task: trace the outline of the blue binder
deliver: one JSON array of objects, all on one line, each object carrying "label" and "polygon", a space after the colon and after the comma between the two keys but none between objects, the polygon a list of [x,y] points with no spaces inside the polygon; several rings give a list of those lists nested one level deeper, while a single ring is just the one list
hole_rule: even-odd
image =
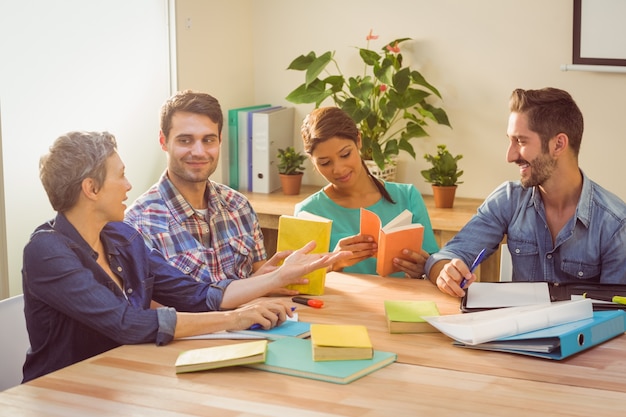
[{"label": "blue binder", "polygon": [[514,353],[556,360],[561,360],[590,348],[622,334],[626,331],[626,313],[622,310],[615,310],[611,311],[594,311],[592,318],[572,322],[504,338],[476,345],[466,345],[455,341],[454,346],[477,349]]}]

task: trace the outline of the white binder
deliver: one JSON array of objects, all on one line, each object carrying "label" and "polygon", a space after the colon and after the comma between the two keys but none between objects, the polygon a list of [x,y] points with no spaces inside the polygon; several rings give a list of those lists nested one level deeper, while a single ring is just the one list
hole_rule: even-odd
[{"label": "white binder", "polygon": [[294,146],[294,107],[280,107],[253,112],[252,115],[252,191],[258,193],[271,193],[281,187],[279,178],[277,157],[278,149],[283,149],[289,146]]}]

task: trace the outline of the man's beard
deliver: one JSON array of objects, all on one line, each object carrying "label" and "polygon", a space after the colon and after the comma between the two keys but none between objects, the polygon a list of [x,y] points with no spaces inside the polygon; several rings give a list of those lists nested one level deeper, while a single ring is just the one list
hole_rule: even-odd
[{"label": "man's beard", "polygon": [[556,160],[552,159],[548,154],[543,153],[536,157],[533,161],[529,163],[530,171],[531,172],[530,177],[525,178],[521,178],[521,184],[527,188],[540,185],[542,184],[550,178],[556,166]]}]

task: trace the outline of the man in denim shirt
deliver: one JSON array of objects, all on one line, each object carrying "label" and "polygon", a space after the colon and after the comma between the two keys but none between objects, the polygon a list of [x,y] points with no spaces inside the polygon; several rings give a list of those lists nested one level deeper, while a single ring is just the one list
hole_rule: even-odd
[{"label": "man in denim shirt", "polygon": [[581,282],[626,284],[626,206],[623,201],[588,178],[578,167],[578,157],[583,131],[583,117],[577,105],[567,92],[552,88],[546,88],[539,90],[514,90],[510,100],[510,114],[507,132],[510,141],[506,160],[519,166],[521,178],[519,182],[505,182],[492,193],[479,208],[477,213],[459,233],[440,251],[430,257],[426,264],[427,275],[443,292],[459,297],[465,294],[460,282],[465,278],[468,285],[476,279],[468,267],[482,249],[486,249],[485,258],[494,252],[505,235],[512,260],[514,281]]},{"label": "man in denim shirt", "polygon": [[[162,345],[176,338],[225,330],[241,330],[256,324],[270,328],[284,321],[291,311],[284,303],[270,300],[228,311],[284,285],[307,283],[301,276],[320,267],[327,267],[337,260],[337,255],[321,255],[307,254],[315,245],[310,244],[288,256],[280,268],[248,280],[223,280],[213,284],[197,281],[167,263],[158,251],[149,249],[140,234],[131,226],[123,223],[126,195],[132,187],[124,175],[124,165],[116,151],[115,137],[106,132],[70,132],[56,140],[49,153],[40,160],[40,177],[53,208],[58,212],[56,218],[38,227],[32,235],[24,250],[23,267],[24,312],[31,345],[24,366],[24,382],[121,345],[152,342]],[[149,309],[152,299],[169,307]]]}]

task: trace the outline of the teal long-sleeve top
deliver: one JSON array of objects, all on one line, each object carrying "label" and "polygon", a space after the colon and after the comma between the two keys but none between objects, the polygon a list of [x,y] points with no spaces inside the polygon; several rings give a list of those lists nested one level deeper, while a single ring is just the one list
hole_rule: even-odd
[{"label": "teal long-sleeve top", "polygon": [[[422,248],[430,254],[437,252],[439,249],[435,239],[429,216],[423,198],[414,185],[390,182],[385,182],[385,187],[396,204],[390,202],[382,198],[374,204],[365,208],[377,214],[384,225],[406,209],[413,213],[412,222],[423,224],[424,230]],[[329,198],[322,189],[296,205],[295,210],[296,215],[303,210],[333,220],[332,226],[330,250],[334,249],[340,239],[359,234],[360,228],[360,208],[346,208],[339,205]],[[376,274],[376,258],[369,258],[350,267],[345,268],[343,272],[370,274]],[[402,276],[402,273],[396,273],[391,276]]]}]

